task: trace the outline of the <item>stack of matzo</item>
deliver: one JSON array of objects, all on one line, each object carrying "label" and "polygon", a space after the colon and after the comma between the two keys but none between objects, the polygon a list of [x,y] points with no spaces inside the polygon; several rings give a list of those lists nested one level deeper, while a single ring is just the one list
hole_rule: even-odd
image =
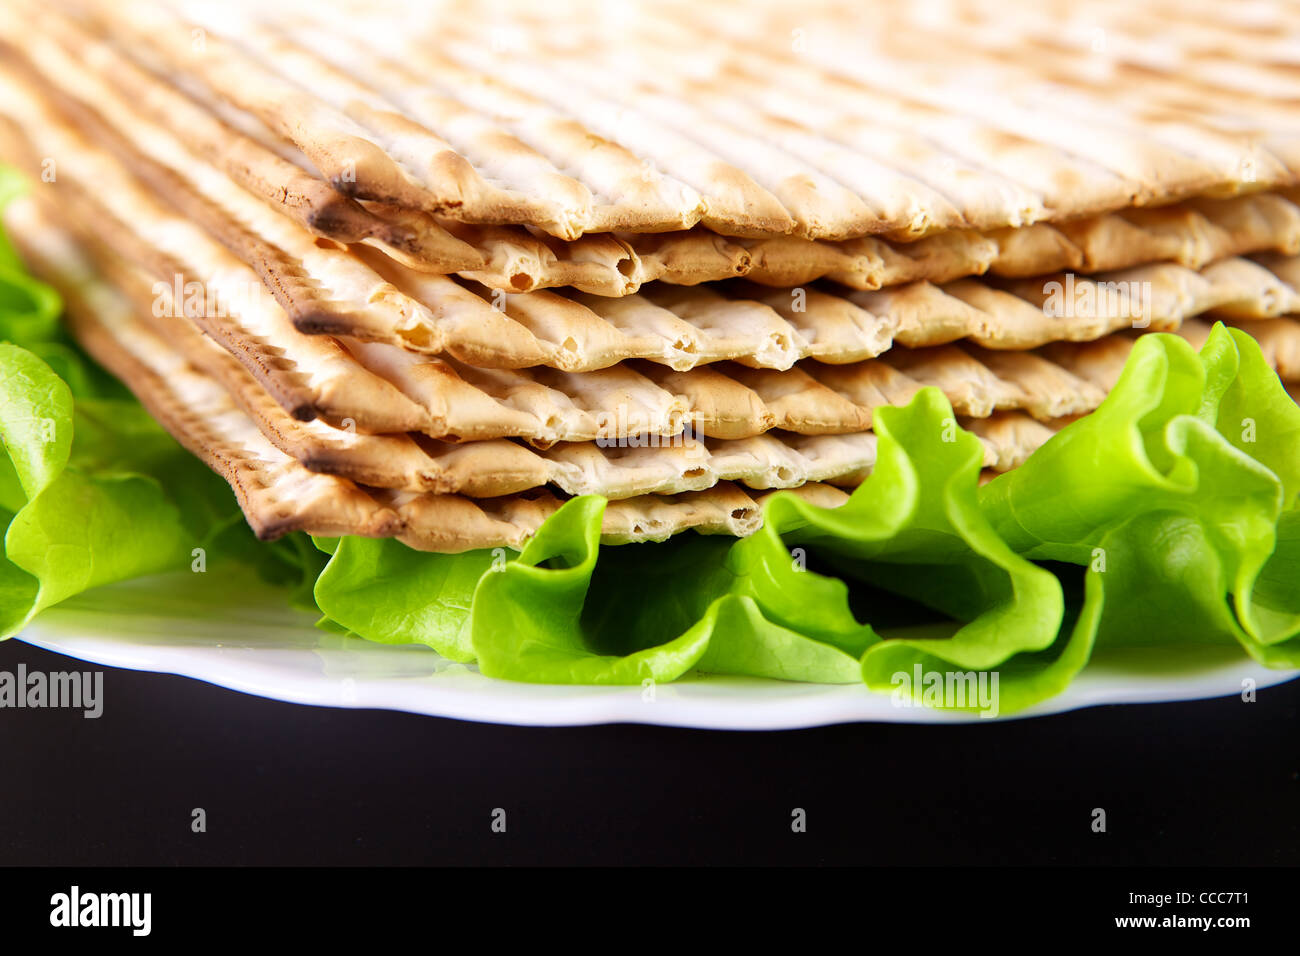
[{"label": "stack of matzo", "polygon": [[690,3],[667,0],[597,4],[7,0],[0,8],[0,157],[31,174],[31,196],[10,206],[6,225],[36,272],[64,293],[74,333],[179,439],[229,479],[256,531],[393,536],[428,551],[519,545],[570,495],[607,495],[606,540],[661,539],[684,529],[745,535],[758,525],[762,495],[788,487],[828,505],[860,482],[874,463],[873,410],[934,384],[986,447],[989,470],[1012,469],[1065,423],[1098,406],[1141,331],[1179,331],[1198,344],[1215,318],[1246,326],[1286,378],[1299,378],[1300,250],[1300,119],[1292,15],[1286,8],[1165,3]]}]

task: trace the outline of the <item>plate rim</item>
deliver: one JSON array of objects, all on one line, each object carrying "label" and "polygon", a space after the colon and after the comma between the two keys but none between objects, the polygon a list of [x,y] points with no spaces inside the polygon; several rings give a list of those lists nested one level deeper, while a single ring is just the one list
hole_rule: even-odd
[{"label": "plate rim", "polygon": [[[120,590],[148,599],[173,574],[134,579],[90,590],[43,611],[13,639],[87,663],[144,672],[173,674],[242,693],[289,703],[350,709],[381,709],[459,720],[517,726],[562,727],[625,723],[713,730],[791,730],[853,723],[920,724],[997,724],[1116,704],[1155,704],[1235,696],[1248,676],[1260,690],[1300,678],[1300,669],[1268,669],[1245,653],[1192,666],[1184,679],[1170,674],[1143,684],[1140,695],[1131,686],[1138,675],[1105,674],[1106,663],[1090,677],[1086,667],[1062,692],[1023,710],[986,720],[974,712],[895,706],[887,693],[870,691],[862,684],[830,685],[716,675],[689,675],[678,681],[656,684],[647,701],[642,686],[599,686],[519,683],[483,677],[475,667],[448,661],[422,645],[387,645],[314,628],[310,614],[290,609],[279,589],[247,590],[235,576],[225,578],[226,589],[203,588],[207,603],[175,584],[167,594],[182,600],[184,616],[150,600],[146,613],[120,612],[123,619],[136,619],[138,633],[177,634],[173,643],[130,641],[100,630],[92,623],[104,616],[104,600]],[[297,632],[300,625],[317,639],[316,647],[265,645],[277,653],[315,654],[322,670],[275,668],[273,655],[255,663],[242,654],[264,645],[206,638],[218,621],[202,611],[218,608],[223,593],[238,594],[251,626]],[[324,672],[325,653],[343,651],[330,661],[353,661],[352,654],[428,654],[433,667],[418,674],[340,676]],[[497,694],[457,682],[462,673],[518,691],[507,706]],[[780,687],[762,707],[751,699],[726,700],[731,688]],[[187,645],[179,640],[185,631],[202,636],[204,643]],[[433,686],[428,681],[443,673],[452,680]],[[264,621],[255,614],[270,611]]]},{"label": "plate rim", "polygon": [[[1032,707],[986,720],[970,713],[919,708],[895,708],[899,715],[890,720],[878,713],[850,713],[844,700],[828,698],[834,690],[848,690],[864,700],[884,697],[858,685],[805,685],[828,700],[785,699],[757,709],[750,703],[733,709],[718,702],[680,706],[644,703],[639,687],[593,687],[578,685],[526,685],[565,688],[575,695],[557,700],[529,699],[519,712],[504,714],[489,702],[480,707],[464,701],[472,695],[442,693],[425,704],[413,703],[406,694],[385,702],[374,697],[395,686],[409,687],[409,681],[398,678],[371,679],[354,699],[311,691],[298,681],[272,687],[260,680],[228,673],[140,660],[141,645],[113,644],[100,653],[63,638],[42,636],[40,627],[30,627],[13,639],[85,663],[140,672],[179,676],[236,692],[290,704],[360,710],[377,709],[464,721],[524,727],[579,727],[621,723],[719,731],[782,731],[849,724],[992,725],[1114,705],[1135,706],[1206,700],[1236,696],[1237,690],[1186,691],[1175,686],[1135,699],[1119,688],[1094,690],[1081,700],[1068,689]],[[1255,688],[1262,690],[1300,678],[1300,670],[1263,670]],[[711,675],[699,679],[714,682],[733,679]],[[681,682],[658,687],[681,688]]]}]

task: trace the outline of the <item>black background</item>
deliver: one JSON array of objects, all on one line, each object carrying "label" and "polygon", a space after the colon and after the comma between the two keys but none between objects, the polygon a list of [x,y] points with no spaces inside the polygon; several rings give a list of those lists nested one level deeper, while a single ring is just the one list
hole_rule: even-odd
[{"label": "black background", "polygon": [[[1267,865],[1300,864],[1300,681],[1261,690],[1254,704],[1235,698],[1176,704],[1096,708],[1031,720],[944,727],[862,724],[786,732],[710,732],[626,725],[551,730],[484,725],[391,712],[314,708],[266,700],[174,676],[105,669],[105,714],[96,721],[66,710],[0,710],[0,862],[11,865],[340,864],[753,864],[994,865],[1004,864]],[[93,667],[12,640],[0,645],[0,669],[84,670]],[[191,832],[191,809],[207,811],[207,833]],[[791,833],[791,810],[807,811],[807,833]],[[1107,810],[1107,833],[1090,830],[1094,807]],[[491,814],[506,809],[507,832],[492,833]]]}]

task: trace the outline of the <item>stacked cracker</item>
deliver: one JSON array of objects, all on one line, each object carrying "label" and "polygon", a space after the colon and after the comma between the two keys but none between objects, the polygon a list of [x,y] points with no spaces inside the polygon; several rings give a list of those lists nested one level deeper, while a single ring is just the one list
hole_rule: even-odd
[{"label": "stacked cracker", "polygon": [[1286,10],[1239,19],[1212,9],[1157,30],[1166,10],[1091,2],[1060,9],[967,1],[940,5],[627,3],[554,8],[512,4],[9,0],[0,11],[0,157],[31,172],[32,195],[9,206],[6,225],[36,271],[64,293],[73,332],[178,438],[230,481],[254,529],[267,538],[292,530],[394,537],[426,551],[521,545],[569,495],[607,495],[606,541],[658,540],[685,529],[742,535],[758,526],[762,495],[783,488],[834,505],[875,462],[874,410],[936,385],[986,447],[986,467],[1005,471],[1105,396],[1140,330],[1178,331],[1198,343],[1215,317],[1241,324],[1258,337],[1284,378],[1299,378],[1300,251],[1300,115],[1293,111]]}]

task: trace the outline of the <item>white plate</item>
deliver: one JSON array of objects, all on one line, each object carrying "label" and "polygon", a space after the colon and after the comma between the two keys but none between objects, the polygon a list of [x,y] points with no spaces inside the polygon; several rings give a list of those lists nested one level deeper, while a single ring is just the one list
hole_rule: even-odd
[{"label": "white plate", "polygon": [[[700,675],[652,688],[539,685],[501,681],[481,676],[474,667],[451,662],[422,646],[382,645],[318,630],[311,615],[288,608],[283,594],[241,573],[213,572],[136,580],[86,593],[42,613],[20,636],[31,644],[97,664],[183,675],[248,693],[296,703],[357,708],[385,708],[460,719],[524,725],[570,725],[629,722],[721,729],[786,729],[854,721],[925,722],[979,721],[978,715],[894,705],[890,694],[868,692],[864,686],[832,686]],[[1015,716],[1034,716],[1101,704],[1176,701],[1240,694],[1247,678],[1261,688],[1295,678],[1300,671],[1269,671],[1234,649],[1195,650],[1173,671],[1167,659],[1155,662],[1150,653],[1095,659],[1064,693]]]}]

